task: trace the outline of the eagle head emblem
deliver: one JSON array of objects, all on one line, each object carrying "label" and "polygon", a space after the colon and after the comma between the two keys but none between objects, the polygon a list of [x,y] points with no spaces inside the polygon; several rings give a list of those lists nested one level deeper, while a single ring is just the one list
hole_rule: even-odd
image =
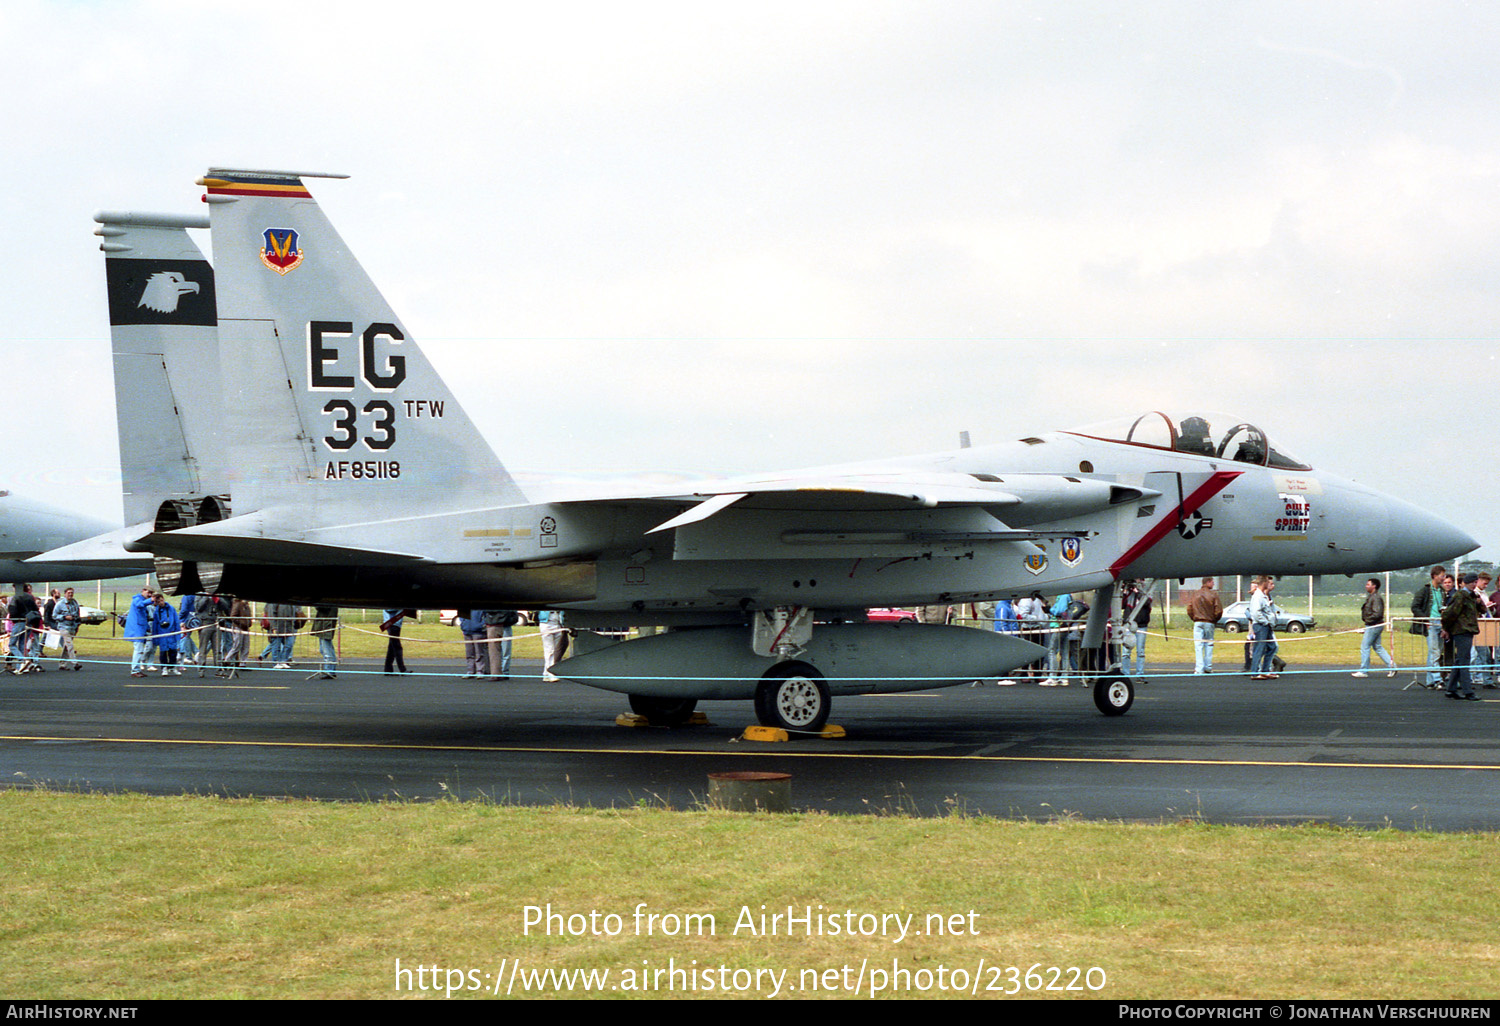
[{"label": "eagle head emblem", "polygon": [[186,280],[181,273],[174,271],[160,271],[150,275],[137,307],[145,307],[156,312],[166,314],[175,313],[182,294],[199,292],[199,284]]}]

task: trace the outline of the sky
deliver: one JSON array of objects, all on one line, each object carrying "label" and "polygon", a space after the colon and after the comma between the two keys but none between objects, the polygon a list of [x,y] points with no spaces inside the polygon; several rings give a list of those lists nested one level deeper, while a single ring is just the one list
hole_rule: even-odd
[{"label": "sky", "polygon": [[[1492,85],[1500,6],[1462,3],[757,2],[365,5],[300,2],[293,17],[251,5],[10,0],[1,6],[4,210],[13,235],[0,281],[12,430],[0,486],[78,511],[120,516],[106,296],[91,214],[99,208],[204,213],[196,180],[210,165],[343,172],[349,180],[309,182],[327,213],[508,466],[537,473],[614,476],[652,469],[702,475],[779,469],[950,449],[964,430],[980,445],[1152,409],[1225,411],[1257,424],[1295,457],[1446,514],[1500,560],[1494,407],[1500,375],[1500,102]],[[18,416],[36,425],[28,445],[15,432]]]}]

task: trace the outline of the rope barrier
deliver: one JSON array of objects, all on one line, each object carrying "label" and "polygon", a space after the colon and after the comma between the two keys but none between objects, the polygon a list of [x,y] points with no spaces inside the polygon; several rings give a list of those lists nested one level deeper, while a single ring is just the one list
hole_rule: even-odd
[{"label": "rope barrier", "polygon": [[[309,637],[315,639],[325,635],[331,635],[339,630],[382,637],[390,636],[383,632],[370,630],[337,620],[334,630],[323,632],[299,631],[283,634],[269,631],[255,624],[247,629],[228,626],[221,620],[217,625],[201,625],[197,627],[188,627],[169,632],[154,632],[146,636],[94,637],[84,638],[91,643],[108,643],[133,644],[141,640],[153,641],[162,637],[181,637],[207,629],[215,629],[220,632],[248,637]],[[461,636],[453,639],[439,639],[404,636],[399,637],[403,644],[461,645],[469,640]],[[542,636],[542,631],[532,633],[512,634],[509,638],[484,640],[523,640]],[[25,631],[45,634],[61,628],[25,627]],[[6,637],[10,634],[11,628],[6,620]],[[71,635],[75,640],[80,637],[76,633]]]},{"label": "rope barrier", "polygon": [[[451,640],[410,637],[403,635],[398,639],[403,643],[448,644],[463,643],[469,640],[460,636],[457,641]],[[376,630],[372,631],[365,628],[345,625],[340,625],[347,631],[354,633],[383,637],[390,636],[385,632]],[[539,631],[534,633],[512,634],[509,638],[495,639],[471,639],[475,641],[508,640],[515,641],[541,637],[543,632]]]},{"label": "rope barrier", "polygon": [[[201,624],[196,627],[182,627],[175,631],[163,633],[158,632],[144,638],[84,638],[89,644],[102,642],[121,643],[132,646],[142,640],[153,641],[161,637],[180,637],[208,630],[233,640],[228,652],[248,661],[249,638],[297,637],[304,633],[317,640],[334,632],[293,632],[289,635],[273,633],[252,622],[249,627],[231,626],[223,619],[214,624]],[[18,637],[26,638],[34,651],[13,656],[8,645],[4,654],[7,669],[15,658],[37,666],[43,657],[39,640],[54,632],[62,633],[58,627],[25,627],[20,635],[13,634],[10,622],[5,620],[6,632],[13,645]],[[543,636],[547,632],[535,630],[500,638],[469,639],[465,638],[439,639],[408,636],[399,638],[402,644],[457,645],[527,640]],[[1102,675],[1093,672],[1059,671],[1049,673],[1046,678],[1029,676],[989,678],[999,680],[1036,681],[1039,686],[1067,686],[1074,682],[1082,683]],[[1284,631],[1273,638],[1278,646],[1284,641],[1307,641],[1361,634],[1368,628],[1361,626],[1346,629],[1288,635]],[[1454,670],[1452,665],[1424,663],[1397,663],[1394,668],[1384,668],[1391,674],[1411,673],[1418,676],[1445,675]],[[1395,629],[1397,624],[1429,621],[1427,617],[1392,617],[1382,627],[1382,636],[1391,633],[1393,650],[1403,634],[1425,646],[1427,642],[1426,633],[1413,634]],[[761,679],[734,676],[715,677],[698,674],[684,677],[653,675],[639,677],[612,675],[608,680],[680,680],[746,682]],[[1049,624],[1005,633],[1013,636],[1030,635],[1070,634],[1082,630],[1082,624]],[[1490,662],[1470,664],[1470,671],[1481,677],[1500,678],[1500,660]],[[334,631],[345,631],[372,636],[389,635],[384,632],[337,620]],[[1198,676],[1191,671],[1172,671],[1156,670],[1150,675],[1156,679],[1170,679]],[[1325,668],[1311,670],[1284,670],[1276,676],[1300,676],[1338,672]],[[75,653],[68,663],[81,664],[123,665],[115,660],[79,658]],[[242,661],[231,665],[241,671],[253,669],[275,672],[303,672],[302,670],[280,671],[271,666],[249,665]],[[1190,641],[1186,635],[1168,635],[1164,632],[1146,631],[1147,637],[1168,641],[1173,640]],[[927,677],[904,677],[899,679],[934,683],[951,681],[953,677],[946,675]],[[452,672],[417,672],[404,674],[410,676],[453,677]],[[860,677],[824,677],[834,684],[844,680],[870,680],[879,678]],[[1243,676],[1253,671],[1220,671],[1215,676]],[[972,618],[958,618],[970,622],[988,624],[994,621]],[[214,664],[178,662],[175,666],[205,666]],[[1242,640],[1243,645],[1252,646],[1257,643],[1246,634]],[[378,665],[379,657],[358,657]],[[349,660],[343,660],[343,672],[350,672]],[[1382,671],[1383,665],[1368,669],[1377,674]],[[80,636],[75,633],[71,635],[76,646]],[[1118,632],[1120,627],[1112,620],[1111,627]],[[587,684],[589,678],[572,678]],[[1049,679],[1056,683],[1050,685],[1042,682]],[[222,647],[216,658],[223,658]],[[1041,655],[1037,662],[1043,662],[1046,657]],[[531,675],[511,674],[525,678]],[[318,661],[316,656],[307,665]],[[51,646],[60,652],[61,646]],[[1495,687],[1494,683],[1480,686]],[[536,676],[542,679],[540,670]],[[1116,633],[1116,644],[1120,635]]]},{"label": "rope barrier", "polygon": [[[760,682],[759,676],[669,676],[657,674],[638,676],[616,674],[608,677],[594,676],[572,676],[565,680],[587,684],[591,681],[633,681]],[[1015,684],[1033,684],[1037,686],[1069,686],[1076,683],[1087,687],[1105,674],[1068,671],[1053,675],[1053,679],[1067,682],[1050,685],[1043,683],[1045,678],[1024,676],[979,678],[973,683],[986,684],[992,681],[1010,680]],[[1190,670],[1170,671],[1154,670],[1148,675],[1151,680],[1175,680],[1206,676],[1219,678],[1252,677],[1251,671],[1236,670],[1231,671],[1217,670],[1203,676]],[[236,668],[239,672],[290,673],[304,674],[319,662],[311,657],[303,666],[280,669],[267,665],[224,665],[223,669]],[[346,661],[340,663],[339,673],[378,674],[380,659],[369,658],[353,663]],[[1276,677],[1325,676],[1330,673],[1345,674],[1348,668],[1325,668],[1296,670],[1289,668],[1276,673]],[[1445,674],[1454,667],[1437,665],[1398,665],[1395,673],[1420,675],[1430,672]],[[382,674],[389,676],[429,677],[450,679],[461,675],[452,671],[412,671]],[[129,669],[128,663],[118,659],[96,658],[69,660],[83,664]],[[898,679],[947,685],[954,678],[907,676]],[[542,673],[520,673],[513,670],[509,676],[514,680],[544,680]],[[826,676],[824,680],[834,684],[848,680],[871,681],[879,678]],[[1500,663],[1471,664],[1471,670],[1500,671]],[[176,668],[207,668],[213,664],[175,663]],[[1106,675],[1138,679],[1122,671]],[[20,656],[22,663],[38,659]]]}]

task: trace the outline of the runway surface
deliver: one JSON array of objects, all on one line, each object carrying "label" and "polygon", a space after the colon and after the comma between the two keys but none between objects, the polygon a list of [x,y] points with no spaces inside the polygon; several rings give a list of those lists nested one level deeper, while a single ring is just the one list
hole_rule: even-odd
[{"label": "runway surface", "polygon": [[131,679],[122,663],[95,664],[82,671],[0,677],[0,774],[14,787],[348,800],[479,798],[522,804],[697,806],[707,795],[709,773],[749,769],[791,773],[793,805],[798,809],[943,815],[952,811],[1008,817],[1247,823],[1318,822],[1450,831],[1500,829],[1500,691],[1479,691],[1485,702],[1460,702],[1380,676],[1354,680],[1347,670],[1302,673],[1258,683],[1238,674],[1151,677],[1125,717],[1102,717],[1084,687],[986,686],[835,700],[832,722],[845,726],[848,738],[771,744],[739,739],[754,717],[749,703],[701,702],[712,724],[672,730],[615,726],[624,696],[538,679],[535,663],[518,662],[516,678],[502,683],[462,680],[455,664],[413,662],[411,677],[347,671],[333,681],[307,680],[309,671],[255,670],[232,682],[195,675]]}]

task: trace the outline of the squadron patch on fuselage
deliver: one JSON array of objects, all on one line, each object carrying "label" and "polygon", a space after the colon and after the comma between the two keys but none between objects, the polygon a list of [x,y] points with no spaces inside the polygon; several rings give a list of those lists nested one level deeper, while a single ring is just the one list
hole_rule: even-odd
[{"label": "squadron patch on fuselage", "polygon": [[1025,557],[1023,564],[1026,570],[1033,575],[1038,575],[1042,573],[1046,570],[1048,563],[1046,555],[1038,553]]},{"label": "squadron patch on fuselage", "polygon": [[298,233],[295,229],[277,228],[266,228],[263,234],[265,245],[260,251],[260,258],[264,265],[283,276],[300,265],[304,258],[304,253],[299,247]]},{"label": "squadron patch on fuselage", "polygon": [[1062,540],[1059,555],[1066,566],[1071,567],[1078,565],[1082,558],[1082,548],[1083,542],[1081,537],[1070,537]]}]

